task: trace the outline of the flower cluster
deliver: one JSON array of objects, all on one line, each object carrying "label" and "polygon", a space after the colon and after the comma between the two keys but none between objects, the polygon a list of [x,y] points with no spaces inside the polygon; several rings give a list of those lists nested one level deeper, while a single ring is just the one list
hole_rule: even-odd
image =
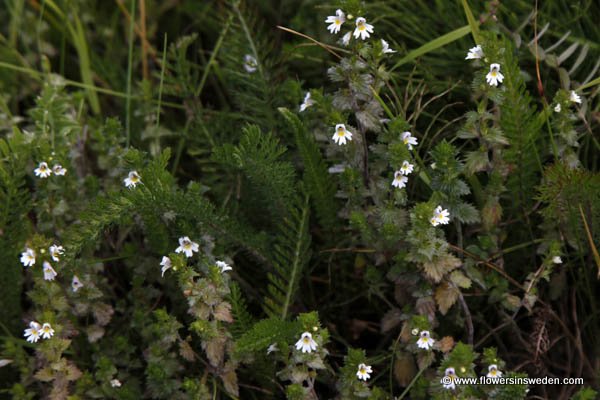
[{"label": "flower cluster", "polygon": [[54,164],[52,168],[49,167],[47,162],[39,162],[38,167],[34,170],[34,174],[38,177],[44,179],[49,177],[53,174],[60,176],[64,176],[68,170],[59,164]]},{"label": "flower cluster", "polygon": [[[355,22],[355,28],[353,32],[349,31],[343,36],[342,41],[343,45],[348,45],[352,35],[356,39],[366,40],[374,31],[373,25],[367,23],[367,20],[363,17],[358,17]],[[340,32],[342,26],[346,21],[348,19],[352,19],[352,16],[347,16],[341,9],[337,9],[335,15],[326,17],[328,18],[324,21],[330,25],[326,28],[333,34],[336,34]]]},{"label": "flower cluster", "polygon": [[[489,71],[486,77],[487,83],[491,86],[497,87],[499,83],[503,83],[504,75],[500,72],[501,66],[497,63],[491,63]],[[484,59],[485,55],[481,45],[477,45],[469,50],[465,59],[471,60]]]},{"label": "flower cluster", "polygon": [[[175,249],[175,253],[184,253],[187,258],[191,258],[195,252],[199,252],[199,244],[191,240],[188,236],[184,236],[179,238],[179,246]],[[167,256],[163,256],[160,263],[161,269],[161,275],[163,278],[165,272],[173,267],[173,263],[171,259]],[[215,264],[220,270],[223,273],[232,270],[232,267],[227,263],[223,261],[216,261]]]},{"label": "flower cluster", "polygon": [[[456,390],[456,384],[455,382],[457,377],[456,373],[455,368],[449,367],[445,369],[444,377],[439,381],[445,389],[452,390]],[[491,364],[488,368],[488,372],[486,375],[487,378],[498,378],[502,377],[503,373],[499,370],[497,364]]]},{"label": "flower cluster", "polygon": [[28,342],[32,343],[36,343],[40,337],[44,339],[50,339],[54,334],[54,330],[50,324],[51,323],[43,323],[42,325],[35,321],[31,321],[28,328],[24,330],[24,336]]},{"label": "flower cluster", "polygon": [[[24,252],[21,253],[20,262],[26,267],[31,267],[35,265],[36,261],[36,253],[34,249],[27,247]],[[54,280],[57,275],[57,273],[52,266],[48,260],[44,260],[42,264],[43,271],[45,280]],[[54,244],[49,247],[49,253],[52,260],[56,262],[60,261],[60,256],[64,254],[64,247],[59,245]],[[40,252],[45,254],[45,249]]]}]

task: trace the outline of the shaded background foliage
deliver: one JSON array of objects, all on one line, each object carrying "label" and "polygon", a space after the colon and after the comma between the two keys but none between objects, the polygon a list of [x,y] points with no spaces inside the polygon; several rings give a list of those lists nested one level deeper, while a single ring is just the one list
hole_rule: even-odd
[{"label": "shaded background foliage", "polygon": [[[151,325],[139,312],[165,307],[170,315],[157,314],[154,329],[170,330],[175,323],[191,323],[175,284],[158,278],[157,256],[170,250],[175,237],[200,224],[206,228],[208,253],[227,254],[234,262],[236,286],[232,290],[235,340],[259,318],[316,310],[331,333],[331,364],[342,365],[346,345],[365,349],[378,363],[382,386],[404,387],[415,366],[410,356],[395,350],[402,318],[413,311],[405,293],[410,286],[423,299],[428,289],[402,276],[407,249],[393,240],[408,230],[409,213],[362,194],[359,177],[345,176],[338,189],[324,171],[343,159],[324,144],[331,120],[339,116],[327,95],[313,118],[298,119],[280,108],[295,110],[308,89],[322,88],[328,94],[340,87],[325,73],[337,59],[320,47],[275,27],[281,25],[335,46],[322,21],[338,7],[354,7],[357,2],[281,1],[70,1],[6,0],[0,8],[0,18],[7,22],[0,32],[0,119],[2,132],[1,211],[0,321],[7,336],[19,336],[32,311],[32,299],[25,294],[34,284],[17,260],[24,244],[36,232],[51,237],[52,233],[86,256],[71,263],[96,268],[100,299],[116,311],[117,321],[131,320],[140,331]],[[473,193],[460,193],[482,213],[482,225],[468,225],[461,234],[449,228],[447,240],[466,252],[454,251],[470,267],[493,263],[518,282],[529,282],[552,240],[569,244],[566,267],[546,272],[549,282],[536,285],[536,295],[546,303],[527,311],[507,311],[502,302],[520,302],[521,293],[500,274],[482,276],[490,290],[472,289],[466,298],[475,326],[475,351],[494,345],[511,370],[537,375],[585,376],[588,384],[597,386],[599,335],[597,267],[591,249],[599,243],[598,124],[597,85],[588,91],[575,128],[580,137],[576,153],[583,169],[574,171],[554,162],[544,121],[538,117],[557,91],[584,85],[596,78],[600,64],[600,6],[595,1],[544,1],[537,10],[529,0],[469,2],[480,25],[506,35],[506,73],[519,77],[499,115],[504,134],[512,144],[504,154],[514,172],[497,185],[492,176],[478,176],[486,191],[477,198],[476,180],[465,178]],[[388,64],[390,86],[381,95],[390,108],[420,134],[418,151],[427,166],[449,152],[436,147],[445,139],[461,152],[455,157],[469,165],[467,155],[483,145],[457,136],[478,100],[470,84],[476,71],[465,67],[464,54],[474,41],[467,30],[442,43],[440,37],[467,25],[461,1],[400,1],[368,1],[363,7],[377,33],[399,52]],[[45,192],[29,173],[38,157],[50,155],[47,135],[34,138],[26,132],[45,133],[47,125],[60,131],[57,158],[68,160],[76,180],[64,184],[62,201]],[[99,193],[116,191],[127,168],[147,168],[145,157],[127,151],[127,144],[163,161],[147,174],[161,184],[151,199],[110,197],[93,203]],[[147,357],[132,367],[146,370],[149,397],[171,396],[179,387],[157,371],[157,364],[173,358],[166,374],[176,376],[178,367],[175,353]],[[464,315],[456,305],[436,329],[467,342]],[[121,333],[106,336],[107,358],[117,359],[119,350],[128,353],[127,360],[142,356],[143,348],[127,349],[128,339]],[[112,366],[104,358],[81,356],[80,365],[93,365],[97,381]],[[535,388],[535,394],[549,398],[569,398],[577,388]],[[416,181],[409,186],[410,199],[427,200],[432,189]],[[246,53],[260,60],[258,73],[247,75],[241,65]],[[18,379],[18,370],[0,368],[4,390]],[[170,204],[177,204],[177,215],[194,214],[190,221],[169,222]],[[553,352],[530,346],[542,333],[553,346]],[[260,386],[267,381],[244,370],[239,380]],[[261,394],[247,387],[240,398],[260,398]],[[319,382],[325,394],[332,392],[332,381]],[[54,90],[51,82],[67,85],[65,90]],[[383,171],[388,164],[374,164],[373,171]],[[544,89],[538,87],[536,61]],[[95,325],[109,330],[114,321]],[[143,342],[152,342],[152,335],[144,333]],[[460,164],[455,176],[465,175]],[[154,270],[148,280],[139,277]],[[294,299],[285,298],[291,287]]]}]

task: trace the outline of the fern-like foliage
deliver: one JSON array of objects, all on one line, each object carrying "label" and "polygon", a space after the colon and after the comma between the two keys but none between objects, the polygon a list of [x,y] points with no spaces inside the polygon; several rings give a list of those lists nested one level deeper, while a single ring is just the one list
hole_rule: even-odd
[{"label": "fern-like foliage", "polygon": [[235,281],[230,284],[230,291],[231,291],[229,299],[231,304],[234,322],[230,328],[230,331],[234,337],[236,339],[240,337],[252,327],[254,320],[248,309],[241,289]]},{"label": "fern-like foliage", "polygon": [[293,165],[286,161],[282,161],[281,156],[287,151],[272,134],[263,134],[257,125],[249,125],[243,129],[243,136],[237,146],[227,144],[215,150],[214,155],[215,159],[237,170],[248,178],[250,184],[247,195],[253,202],[258,201],[275,217],[285,216],[287,212],[287,205],[295,193],[294,182],[295,175]]},{"label": "fern-like foliage", "polygon": [[[273,129],[276,124],[276,115],[274,110],[273,103],[278,97],[276,93],[278,87],[275,83],[277,73],[275,69],[276,61],[273,56],[272,42],[264,32],[259,20],[251,11],[240,5],[239,1],[232,1],[231,8],[233,15],[232,25],[224,42],[220,57],[224,65],[224,81],[227,91],[232,95],[235,106],[248,121],[257,124],[266,129]],[[246,56],[253,57],[256,62],[256,67],[254,71],[245,70],[244,64]]]},{"label": "fern-like foliage", "polygon": [[303,181],[310,195],[319,222],[323,227],[330,228],[335,224],[337,209],[334,198],[336,189],[331,179],[321,153],[313,137],[308,133],[306,128],[298,117],[287,109],[281,107],[279,110],[293,130],[296,145],[304,165]]},{"label": "fern-like foliage", "polygon": [[296,199],[289,208],[289,216],[282,221],[276,243],[274,247],[274,271],[268,274],[269,283],[267,289],[268,293],[264,302],[264,307],[267,314],[272,317],[287,318],[295,297],[303,271],[310,258],[309,212],[310,214],[309,196],[305,195],[303,199]]},{"label": "fern-like foliage", "polygon": [[25,187],[25,174],[26,162],[29,157],[30,147],[24,140],[23,135],[18,129],[14,129],[12,137],[6,140],[0,139],[0,195],[0,251],[4,255],[0,262],[0,284],[3,294],[0,298],[0,309],[4,310],[0,318],[0,322],[4,326],[16,329],[19,324],[22,271],[22,267],[18,261],[18,254],[27,236],[29,228],[27,222],[27,215],[32,206],[30,193]]},{"label": "fern-like foliage", "polygon": [[299,323],[297,320],[291,321],[286,321],[273,317],[274,318],[263,319],[255,324],[236,341],[236,351],[240,354],[245,354],[260,351],[264,351],[270,344],[291,340],[292,336],[299,330]]},{"label": "fern-like foliage", "polygon": [[538,181],[537,177],[541,172],[535,154],[537,150],[536,144],[540,138],[542,120],[536,118],[536,111],[532,103],[531,97],[526,89],[524,80],[520,72],[518,61],[512,42],[504,37],[503,46],[505,50],[502,68],[505,78],[503,84],[503,101],[500,107],[501,111],[500,124],[502,131],[509,140],[510,145],[504,153],[505,161],[511,164],[515,171],[508,176],[507,187],[512,193],[520,193],[514,204],[519,208],[527,208],[533,201],[532,197],[524,194],[532,193]]}]

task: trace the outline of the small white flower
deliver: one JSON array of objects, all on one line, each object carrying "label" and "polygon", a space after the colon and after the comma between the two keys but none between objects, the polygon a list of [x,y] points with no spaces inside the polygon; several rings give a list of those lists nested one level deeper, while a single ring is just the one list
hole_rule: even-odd
[{"label": "small white flower", "polygon": [[554,108],[554,111],[558,113],[560,113],[562,109],[560,102],[559,104],[558,102]]},{"label": "small white flower", "polygon": [[[456,378],[456,376],[454,368],[450,367],[445,370],[445,380],[444,377],[441,381],[442,384],[445,389],[449,389],[454,390],[456,387],[454,381]],[[451,379],[447,380],[447,378],[448,377]]]},{"label": "small white flower", "polygon": [[353,32],[349,31],[342,37],[341,41],[344,46],[348,46],[350,42],[352,33]]},{"label": "small white flower", "polygon": [[571,91],[570,94],[569,100],[576,103],[581,104],[582,101],[580,96],[574,91]]},{"label": "small white flower", "polygon": [[228,264],[226,262],[220,261],[216,261],[216,266],[220,268],[222,273],[226,272],[227,271],[232,270],[232,267]]},{"label": "small white flower", "polygon": [[437,166],[435,162],[431,164],[431,167],[434,171],[437,167]]},{"label": "small white flower", "polygon": [[401,137],[403,142],[407,146],[409,150],[412,150],[414,146],[418,145],[418,141],[416,137],[412,136],[413,135],[409,132],[407,131],[402,133]]},{"label": "small white flower", "polygon": [[165,256],[163,256],[161,261],[160,264],[162,266],[161,271],[161,277],[164,277],[164,273],[169,269],[172,268],[172,263],[169,257]]},{"label": "small white flower", "polygon": [[432,347],[435,341],[430,336],[430,335],[429,331],[421,331],[419,336],[420,336],[416,343],[418,347],[427,350]]},{"label": "small white flower", "polygon": [[24,330],[24,335],[27,341],[31,343],[34,343],[38,341],[40,337],[40,333],[41,325],[35,321],[31,321],[29,325],[29,328]]},{"label": "small white flower", "polygon": [[504,77],[502,73],[500,73],[500,64],[494,63],[490,65],[490,71],[486,76],[487,83],[491,86],[498,86],[498,83],[502,83]]},{"label": "small white flower", "polygon": [[44,260],[43,267],[44,279],[50,281],[54,280],[57,275],[56,271],[53,268],[49,262],[45,261]]},{"label": "small white flower", "polygon": [[46,339],[50,339],[54,334],[54,330],[49,323],[44,323],[41,329],[42,334],[42,338]]},{"label": "small white flower", "polygon": [[258,63],[255,57],[247,53],[244,57],[244,61],[243,65],[245,70],[249,73],[253,73],[257,70],[258,66]]},{"label": "small white flower", "polygon": [[35,175],[41,178],[47,178],[52,174],[52,170],[49,168],[47,163],[45,162],[40,162],[38,166],[39,167],[34,170]]},{"label": "small white flower", "polygon": [[73,292],[77,292],[78,290],[84,286],[84,285],[76,275],[74,275],[72,279],[71,287]]},{"label": "small white flower", "polygon": [[304,332],[301,336],[301,338],[296,342],[295,346],[297,350],[301,350],[303,354],[304,353],[309,353],[313,351],[316,351],[317,345],[317,343],[312,339],[312,335],[308,332]]},{"label": "small white flower", "polygon": [[32,266],[35,264],[36,260],[36,255],[34,250],[30,248],[26,248],[26,249],[21,255],[20,261],[25,267]]},{"label": "small white flower", "polygon": [[477,45],[469,50],[467,55],[465,59],[480,59],[484,57],[484,54],[482,49],[480,45]]},{"label": "small white flower", "polygon": [[413,328],[415,329],[412,329],[411,333],[413,336],[417,336],[419,333],[419,332],[418,328]]},{"label": "small white flower", "polygon": [[408,175],[413,172],[414,168],[414,165],[405,160],[403,162],[401,167],[400,170],[403,175]]},{"label": "small white flower", "polygon": [[270,353],[275,352],[279,350],[277,344],[275,343],[269,346],[267,350],[267,355],[272,354]]},{"label": "small white flower", "polygon": [[371,372],[372,374],[372,367],[367,365],[363,363],[362,363],[358,365],[358,369],[356,375],[359,380],[362,380],[367,381],[370,377]]},{"label": "small white flower", "polygon": [[53,173],[56,175],[63,176],[66,174],[67,170],[66,168],[62,167],[63,166],[59,164],[55,164],[52,168]]},{"label": "small white flower", "polygon": [[555,264],[561,264],[562,262],[562,260],[560,256],[555,256],[552,258],[552,262]]},{"label": "small white flower", "polygon": [[199,247],[198,243],[191,241],[189,237],[186,236],[184,237],[179,238],[179,242],[180,246],[174,251],[177,253],[181,253],[183,252],[188,258],[193,256],[193,252],[197,252],[199,251]]},{"label": "small white flower", "polygon": [[337,164],[330,167],[328,169],[328,173],[332,174],[343,173],[347,167],[347,164]]},{"label": "small white flower", "polygon": [[389,46],[389,43],[383,39],[381,39],[382,47],[382,52],[383,54],[396,53],[396,51],[391,49]]},{"label": "small white flower", "polygon": [[503,373],[499,370],[498,369],[496,364],[491,364],[488,368],[488,372],[486,376],[489,378],[495,378],[502,377]]},{"label": "small white flower", "polygon": [[434,211],[433,216],[430,221],[433,226],[436,226],[440,224],[444,225],[449,223],[449,214],[448,210],[444,209],[443,210],[441,206],[437,206]]},{"label": "small white flower", "polygon": [[303,102],[300,106],[300,107],[299,111],[302,112],[306,110],[306,109],[314,104],[314,102],[311,98],[311,96],[310,92],[307,92],[304,98]]},{"label": "small white flower", "polygon": [[112,387],[117,387],[115,388],[121,387],[122,384],[121,383],[118,379],[112,379],[110,382],[110,383]]},{"label": "small white flower", "polygon": [[64,247],[59,245],[52,245],[51,247],[50,245],[49,251],[53,261],[59,261],[59,256],[63,254],[64,254]]},{"label": "small white flower", "polygon": [[337,145],[345,145],[347,142],[352,140],[352,133],[346,129],[345,125],[343,124],[337,124],[335,128],[335,132],[332,138]]},{"label": "small white flower", "polygon": [[134,188],[139,184],[141,183],[141,178],[137,171],[130,171],[127,178],[124,179],[124,183],[127,188]]},{"label": "small white flower", "polygon": [[356,21],[356,27],[354,31],[353,35],[357,40],[359,37],[363,40],[370,37],[370,33],[373,33],[374,27],[366,22],[366,19],[362,17],[358,17]]},{"label": "small white flower", "polygon": [[408,181],[407,177],[403,175],[401,171],[395,171],[394,175],[394,179],[392,183],[392,186],[401,189],[405,187]]},{"label": "small white flower", "polygon": [[327,28],[332,34],[336,34],[340,31],[342,24],[346,21],[344,12],[340,9],[336,9],[336,15],[334,16],[328,16],[326,20],[324,21],[329,24],[330,24]]}]

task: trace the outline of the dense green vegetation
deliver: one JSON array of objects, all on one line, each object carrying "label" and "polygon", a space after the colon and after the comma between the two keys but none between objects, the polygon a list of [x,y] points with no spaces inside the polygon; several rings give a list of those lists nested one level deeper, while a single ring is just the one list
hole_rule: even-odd
[{"label": "dense green vegetation", "polygon": [[[0,10],[0,150],[0,398],[113,399],[596,399],[600,384],[600,136],[599,132],[600,4],[594,1],[343,0],[324,3],[313,0],[255,1],[217,0],[5,0]],[[456,379],[489,376],[508,378],[583,378],[566,384],[463,383]]]}]

